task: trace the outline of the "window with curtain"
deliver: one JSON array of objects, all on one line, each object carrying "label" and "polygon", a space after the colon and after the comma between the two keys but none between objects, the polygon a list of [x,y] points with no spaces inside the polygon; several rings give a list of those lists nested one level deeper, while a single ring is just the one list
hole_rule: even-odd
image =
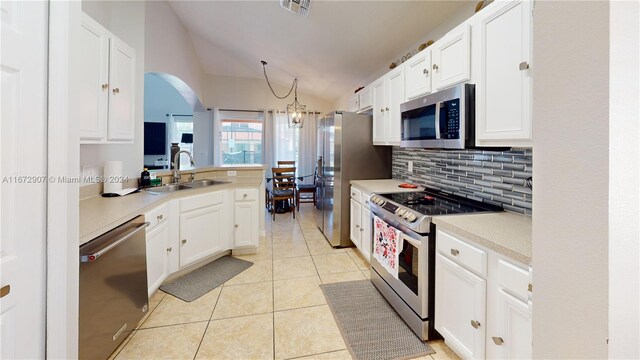
[{"label": "window with curtain", "polygon": [[263,141],[264,119],[263,112],[229,111],[220,111],[220,135],[219,148],[222,156],[221,160],[222,164],[259,164],[263,163]]},{"label": "window with curtain", "polygon": [[292,160],[296,162],[297,172],[299,176],[304,176],[302,183],[312,184],[314,180],[314,173],[317,162],[317,149],[316,145],[317,141],[316,114],[312,113],[304,120],[302,128],[290,128],[287,119],[286,113],[282,111],[273,111],[272,115],[273,143],[266,146],[271,146],[272,152],[271,166],[276,166],[278,160]]},{"label": "window with curtain", "polygon": [[290,128],[288,122],[287,116],[285,112],[276,111],[274,114],[274,162],[285,160],[292,160],[299,164],[299,150],[300,128]]}]

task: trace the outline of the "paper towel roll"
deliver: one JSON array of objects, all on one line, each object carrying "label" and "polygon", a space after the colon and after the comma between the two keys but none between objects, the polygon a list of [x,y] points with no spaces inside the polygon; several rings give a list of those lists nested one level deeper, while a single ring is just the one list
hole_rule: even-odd
[{"label": "paper towel roll", "polygon": [[122,184],[121,179],[123,175],[123,161],[107,161],[104,165],[104,172],[103,170],[104,178],[104,193],[111,193],[116,192],[122,190]]}]

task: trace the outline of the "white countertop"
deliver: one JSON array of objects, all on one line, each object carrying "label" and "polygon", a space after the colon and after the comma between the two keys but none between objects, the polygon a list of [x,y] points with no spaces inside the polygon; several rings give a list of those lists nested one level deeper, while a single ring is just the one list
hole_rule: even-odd
[{"label": "white countertop", "polygon": [[350,180],[351,185],[356,187],[369,193],[379,193],[377,194],[386,193],[409,192],[421,191],[425,188],[423,186],[419,186],[415,189],[401,188],[397,186],[405,182],[401,181],[392,179],[378,179],[374,180]]},{"label": "white countertop", "polygon": [[507,212],[492,213],[457,215],[437,216],[433,217],[433,223],[439,228],[449,230],[467,239],[507,257],[527,265],[531,265],[532,241],[532,218],[528,216]]}]

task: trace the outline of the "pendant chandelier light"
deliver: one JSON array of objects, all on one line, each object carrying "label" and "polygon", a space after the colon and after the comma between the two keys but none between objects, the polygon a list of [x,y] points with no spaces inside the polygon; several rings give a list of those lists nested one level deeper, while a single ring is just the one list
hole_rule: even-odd
[{"label": "pendant chandelier light", "polygon": [[262,60],[261,61],[265,78],[270,89],[272,93],[276,98],[281,99],[286,99],[293,91],[294,95],[294,99],[293,103],[286,105],[286,111],[289,128],[302,128],[305,117],[309,115],[306,109],[306,105],[301,104],[298,100],[297,93],[297,86],[298,82],[297,78],[294,78],[292,85],[289,91],[285,96],[281,96],[277,95],[271,85],[266,72],[266,68],[267,62]]}]

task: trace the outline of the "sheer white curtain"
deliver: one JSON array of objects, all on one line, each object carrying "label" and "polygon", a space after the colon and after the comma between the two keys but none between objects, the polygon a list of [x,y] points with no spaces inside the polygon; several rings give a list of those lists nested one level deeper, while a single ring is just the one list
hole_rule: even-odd
[{"label": "sheer white curtain", "polygon": [[[264,133],[265,145],[265,163],[268,167],[277,166],[277,160],[292,160],[296,162],[297,172],[300,176],[313,175],[315,170],[316,163],[317,119],[317,115],[313,113],[306,119],[304,120],[302,128],[289,128],[286,112],[283,111],[273,110],[265,112],[265,129]],[[304,177],[303,183],[313,183],[313,176]]]}]

